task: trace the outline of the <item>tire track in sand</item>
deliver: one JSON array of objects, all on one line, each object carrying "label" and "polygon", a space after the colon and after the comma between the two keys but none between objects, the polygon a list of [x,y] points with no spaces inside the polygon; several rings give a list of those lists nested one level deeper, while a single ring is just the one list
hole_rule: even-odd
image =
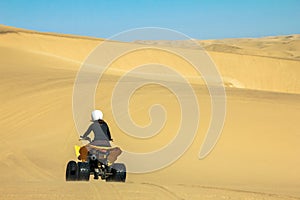
[{"label": "tire track in sand", "polygon": [[171,191],[167,188],[161,185],[150,183],[142,183],[140,184],[145,185],[153,187],[164,193],[168,196],[172,198],[172,199],[179,200],[183,200],[185,199],[179,196],[173,192]]}]

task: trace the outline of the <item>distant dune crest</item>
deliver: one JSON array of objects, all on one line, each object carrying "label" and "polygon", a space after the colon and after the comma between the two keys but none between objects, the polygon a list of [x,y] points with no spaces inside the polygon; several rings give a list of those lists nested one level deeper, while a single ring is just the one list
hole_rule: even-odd
[{"label": "distant dune crest", "polygon": [[[276,36],[260,38],[229,39],[217,40],[207,40],[199,41],[195,40],[177,41],[160,41],[162,40],[148,41],[139,40],[131,43],[116,42],[116,48],[121,45],[133,45],[138,44],[159,47],[167,46],[177,48],[182,48],[187,50],[204,47],[218,68],[223,78],[225,87],[240,88],[273,92],[293,93],[300,94],[300,66],[300,35],[289,35],[287,36]],[[28,53],[39,54],[43,57],[51,57],[65,62],[78,63],[74,66],[79,66],[93,49],[103,41],[102,39],[52,33],[44,33],[0,25],[0,48],[8,48],[12,51],[23,51]],[[119,76],[119,72],[126,71],[126,66],[133,61],[125,59],[123,63],[119,64],[107,72]],[[195,80],[195,74],[187,69],[184,69],[186,77],[191,80]],[[182,68],[181,63],[175,62],[170,62],[170,66]],[[156,54],[154,60],[162,60]],[[145,52],[144,59],[150,56]]]},{"label": "distant dune crest", "polygon": [[158,40],[148,41],[140,40],[134,41],[135,43],[151,45],[176,47],[183,48],[199,48],[196,42],[198,42],[202,48],[208,51],[223,52],[236,54],[260,56],[278,58],[296,60],[300,60],[300,37],[299,33],[294,35],[280,36],[274,36],[259,38],[248,38],[234,39],[212,40],[188,40],[174,41]]}]

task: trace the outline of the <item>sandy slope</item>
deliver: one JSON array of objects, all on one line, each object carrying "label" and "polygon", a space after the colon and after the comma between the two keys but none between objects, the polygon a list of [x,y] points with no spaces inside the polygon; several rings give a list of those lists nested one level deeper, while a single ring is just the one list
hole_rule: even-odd
[{"label": "sandy slope", "polygon": [[[110,92],[122,74],[141,62],[153,61],[167,63],[185,75],[188,80],[194,81],[194,89],[200,91],[197,95],[201,112],[201,118],[197,135],[192,145],[181,159],[170,166],[159,171],[146,174],[129,174],[127,184],[109,184],[93,180],[89,183],[64,183],[64,173],[66,162],[70,159],[74,159],[73,144],[79,144],[72,116],[72,96],[74,80],[81,63],[89,53],[101,40],[89,39],[82,37],[64,36],[38,33],[0,27],[0,71],[0,100],[1,153],[0,166],[0,195],[1,199],[122,199],[293,199],[300,199],[300,127],[298,123],[300,116],[300,75],[299,62],[296,58],[283,59],[285,54],[278,56],[271,55],[259,50],[255,51],[257,44],[251,45],[251,53],[228,52],[228,49],[209,52],[222,74],[227,87],[227,114],[224,129],[217,145],[211,154],[203,160],[198,160],[198,153],[206,132],[210,118],[210,102],[207,90],[200,82],[194,80],[195,71],[187,69],[181,61],[150,51],[129,55],[115,62],[105,75],[97,91],[96,105],[104,110],[107,120],[110,124],[115,143],[125,149],[146,152],[153,150],[167,143],[173,136],[174,124],[178,123],[178,106],[171,93],[160,86],[153,85],[139,89],[130,101],[130,111],[134,120],[141,125],[149,124],[148,109],[153,103],[158,102],[164,105],[169,117],[167,123],[160,134],[148,140],[139,140],[126,136],[117,126],[112,116],[110,102]],[[271,48],[273,44],[283,42],[275,51],[280,52],[285,41],[284,37],[277,37],[275,42],[273,38],[264,38]],[[137,45],[114,42],[115,47],[119,48],[123,45]],[[298,44],[298,37],[294,36],[294,44]],[[132,78],[128,84],[133,84],[136,79]],[[154,73],[149,77],[156,78]]]}]

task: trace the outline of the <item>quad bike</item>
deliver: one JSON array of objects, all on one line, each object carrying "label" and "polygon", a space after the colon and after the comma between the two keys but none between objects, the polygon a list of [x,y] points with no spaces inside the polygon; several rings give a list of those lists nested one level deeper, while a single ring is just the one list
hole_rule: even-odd
[{"label": "quad bike", "polygon": [[[126,178],[126,168],[124,164],[120,163],[111,163],[108,159],[110,155],[113,148],[108,149],[103,147],[91,145],[92,144],[88,144],[81,147],[75,146],[76,155],[78,156],[78,162],[73,161],[69,161],[66,168],[66,181],[89,181],[90,175],[94,175],[94,179],[99,179],[99,176],[103,180],[110,182],[125,182]],[[86,138],[85,140],[89,140],[91,142],[90,138]],[[114,148],[120,150],[119,148]]]}]

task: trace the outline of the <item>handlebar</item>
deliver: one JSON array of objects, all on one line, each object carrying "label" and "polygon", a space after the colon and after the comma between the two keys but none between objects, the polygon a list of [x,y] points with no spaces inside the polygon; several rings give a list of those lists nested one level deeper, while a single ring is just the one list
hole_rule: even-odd
[{"label": "handlebar", "polygon": [[79,141],[86,140],[90,142],[91,144],[91,138],[87,137],[83,138],[81,135]]}]

